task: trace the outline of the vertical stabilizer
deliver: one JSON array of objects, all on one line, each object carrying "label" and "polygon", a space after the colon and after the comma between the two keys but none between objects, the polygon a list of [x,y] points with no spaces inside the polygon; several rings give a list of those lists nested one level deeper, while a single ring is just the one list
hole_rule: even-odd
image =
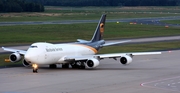
[{"label": "vertical stabilizer", "polygon": [[104,30],[105,24],[106,16],[107,15],[103,14],[100,19],[96,29],[93,36],[91,40],[91,42],[95,42],[101,40],[103,37]]}]

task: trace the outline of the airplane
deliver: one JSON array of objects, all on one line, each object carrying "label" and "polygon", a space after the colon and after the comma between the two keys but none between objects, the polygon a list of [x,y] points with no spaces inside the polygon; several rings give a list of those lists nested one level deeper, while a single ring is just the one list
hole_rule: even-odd
[{"label": "airplane", "polygon": [[105,43],[105,40],[103,40],[103,36],[106,18],[106,14],[103,14],[100,19],[93,36],[91,40],[89,40],[77,39],[77,42],[69,43],[55,44],[44,42],[38,42],[34,43],[29,47],[27,51],[9,48],[2,47],[3,50],[12,52],[12,54],[10,54],[9,59],[12,63],[18,62],[23,58],[22,64],[26,67],[32,66],[33,72],[33,73],[37,73],[38,71],[39,65],[49,65],[50,68],[57,68],[57,64],[62,64],[62,68],[70,68],[85,69],[92,69],[96,67],[100,64],[100,59],[111,58],[115,59],[119,58],[120,63],[126,65],[130,64],[132,61],[133,56],[140,55],[160,54],[162,53],[160,52],[146,52],[126,53],[119,53],[101,54],[97,54],[99,50],[100,49],[106,46],[116,45],[119,44],[123,43],[130,42],[130,40],[126,40],[117,42],[109,43]]}]

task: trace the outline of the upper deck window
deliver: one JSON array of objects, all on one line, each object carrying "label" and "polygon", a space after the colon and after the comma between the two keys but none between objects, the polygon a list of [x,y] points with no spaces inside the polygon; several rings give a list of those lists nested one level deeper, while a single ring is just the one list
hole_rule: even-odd
[{"label": "upper deck window", "polygon": [[39,48],[36,46],[30,46],[30,48]]}]

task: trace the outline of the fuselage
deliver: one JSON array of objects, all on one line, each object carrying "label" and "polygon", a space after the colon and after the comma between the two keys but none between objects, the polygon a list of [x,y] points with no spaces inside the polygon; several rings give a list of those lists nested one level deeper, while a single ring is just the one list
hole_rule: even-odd
[{"label": "fuselage", "polygon": [[45,43],[41,42],[43,43],[35,43],[30,46],[25,55],[25,60],[30,63],[37,64],[51,64],[64,63],[68,63],[63,59],[67,56],[73,56],[88,55],[92,55],[97,53],[97,50],[94,48],[90,46],[82,44],[71,43],[63,44],[57,44]]}]

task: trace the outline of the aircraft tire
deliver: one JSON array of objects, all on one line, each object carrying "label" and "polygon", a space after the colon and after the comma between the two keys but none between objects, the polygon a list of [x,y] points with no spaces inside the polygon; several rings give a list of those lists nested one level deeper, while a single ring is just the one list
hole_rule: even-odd
[{"label": "aircraft tire", "polygon": [[77,69],[78,67],[79,66],[75,64],[71,64],[71,66],[73,69]]},{"label": "aircraft tire", "polygon": [[69,64],[62,64],[62,68],[69,68]]},{"label": "aircraft tire", "polygon": [[57,66],[56,64],[53,64],[49,65],[49,69],[50,68],[54,69],[58,67]]},{"label": "aircraft tire", "polygon": [[77,68],[81,69],[85,69],[85,66],[80,66]]},{"label": "aircraft tire", "polygon": [[37,69],[33,69],[33,73],[38,73]]}]

